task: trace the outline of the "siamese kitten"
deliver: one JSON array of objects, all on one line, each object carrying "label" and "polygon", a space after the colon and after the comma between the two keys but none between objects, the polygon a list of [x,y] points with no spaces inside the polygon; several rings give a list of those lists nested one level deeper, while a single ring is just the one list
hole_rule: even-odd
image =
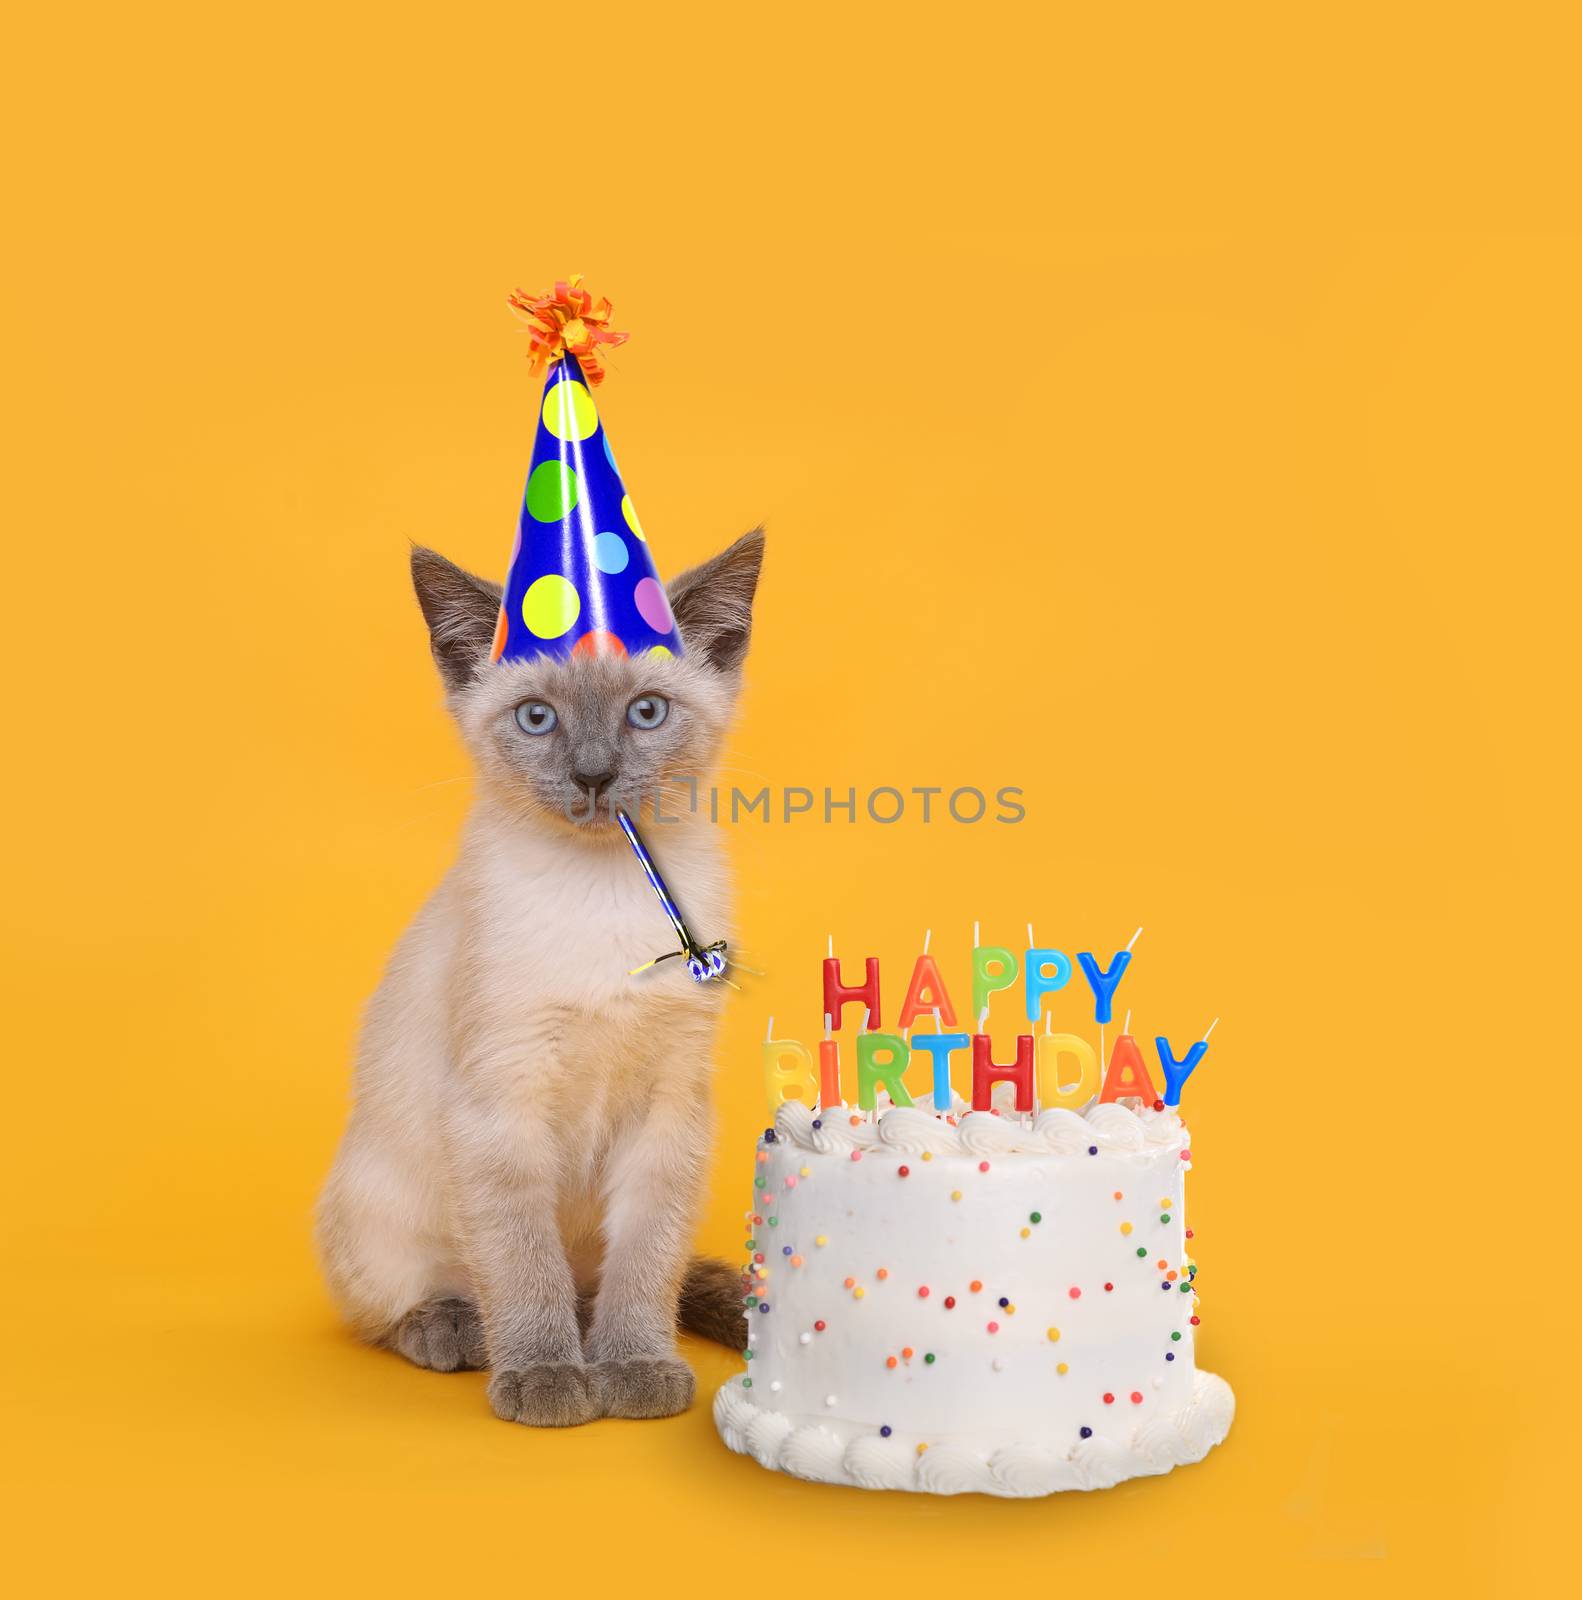
[{"label": "siamese kitten", "polygon": [[[722,986],[692,982],[678,959],[633,977],[631,971],[674,943],[670,927],[610,808],[616,798],[634,814],[670,780],[706,773],[717,755],[737,698],[764,547],[759,529],[667,586],[685,656],[490,662],[500,588],[416,547],[411,570],[445,693],[477,772],[478,790],[455,865],[400,941],[368,1009],[357,1061],[355,1107],[319,1206],[318,1238],[330,1288],[358,1334],[432,1370],[489,1369],[488,1397],[499,1418],[546,1426],[675,1414],[690,1405],[695,1380],[675,1349],[676,1324],[742,1349],[747,1335],[738,1275],[723,1264],[689,1257],[689,1243],[711,1141],[710,1066]],[[715,833],[675,790],[645,837],[700,939],[726,935],[726,872]]]}]

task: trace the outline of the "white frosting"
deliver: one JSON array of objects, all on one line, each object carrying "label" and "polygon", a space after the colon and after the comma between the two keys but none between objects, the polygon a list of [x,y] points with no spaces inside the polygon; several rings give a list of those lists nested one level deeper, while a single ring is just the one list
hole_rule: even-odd
[{"label": "white frosting", "polygon": [[1200,1459],[1228,1430],[1235,1402],[1222,1380],[1194,1370],[1192,1313],[1197,1302],[1182,1222],[1188,1134],[1176,1113],[1108,1104],[1024,1116],[965,1112],[950,1121],[920,1107],[894,1107],[876,1118],[837,1108],[824,1115],[788,1101],[758,1149],[754,1195],[748,1366],[716,1397],[715,1419],[726,1444],[771,1468],[820,1481],[941,1493],[1028,1495],[1100,1487]]},{"label": "white frosting", "polygon": [[1186,1404],[1157,1415],[1124,1444],[1095,1435],[1064,1452],[1032,1442],[1003,1445],[987,1454],[965,1445],[939,1444],[922,1453],[892,1435],[858,1434],[844,1441],[840,1431],[818,1423],[795,1428],[786,1416],[761,1410],[737,1381],[720,1387],[714,1403],[714,1417],[723,1441],[734,1451],[752,1455],[762,1466],[812,1480],[876,1489],[913,1490],[946,1494],[976,1492],[1012,1497],[1036,1497],[1063,1490],[1104,1489],[1131,1477],[1159,1474],[1199,1460],[1226,1437],[1234,1414],[1234,1397],[1228,1385],[1215,1374],[1196,1372]]}]

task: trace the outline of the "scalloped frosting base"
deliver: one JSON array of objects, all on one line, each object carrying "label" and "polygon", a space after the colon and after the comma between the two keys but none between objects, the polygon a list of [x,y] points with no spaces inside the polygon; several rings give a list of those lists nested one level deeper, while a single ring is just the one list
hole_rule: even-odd
[{"label": "scalloped frosting base", "polygon": [[980,1493],[1008,1497],[1038,1497],[1061,1491],[1103,1489],[1135,1477],[1160,1474],[1200,1460],[1226,1437],[1234,1415],[1235,1399],[1229,1385],[1216,1375],[1198,1370],[1188,1403],[1138,1426],[1127,1446],[1095,1435],[1065,1454],[1036,1442],[1000,1446],[986,1455],[961,1442],[934,1444],[922,1451],[895,1438],[864,1431],[849,1439],[835,1426],[813,1422],[798,1427],[788,1416],[756,1406],[737,1379],[719,1388],[712,1410],[719,1433],[730,1450],[752,1456],[762,1466],[811,1481],[938,1494]]}]

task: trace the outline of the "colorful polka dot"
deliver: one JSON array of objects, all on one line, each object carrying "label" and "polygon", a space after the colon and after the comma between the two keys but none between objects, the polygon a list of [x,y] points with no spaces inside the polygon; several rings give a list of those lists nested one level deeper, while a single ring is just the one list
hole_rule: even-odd
[{"label": "colorful polka dot", "polygon": [[[627,655],[625,645],[615,634],[606,630],[592,629],[581,637],[573,648],[572,655],[574,659],[588,658],[597,656],[608,657],[618,657]],[[787,1182],[794,1185],[795,1179],[789,1177]]]},{"label": "colorful polka dot", "polygon": [[602,440],[605,457],[612,471],[619,479],[620,471],[612,450],[607,431]]},{"label": "colorful polka dot", "polygon": [[657,633],[668,633],[673,627],[673,617],[664,589],[655,577],[645,577],[636,584],[633,597],[636,607],[643,620]]},{"label": "colorful polka dot", "polygon": [[593,545],[593,560],[599,571],[609,575],[619,574],[628,566],[630,557],[626,543],[617,532],[601,532],[596,535]]},{"label": "colorful polka dot", "polygon": [[571,629],[580,614],[581,601],[575,586],[567,579],[557,574],[546,574],[535,580],[525,593],[522,604],[523,620],[530,632],[539,638],[552,639],[561,637]]},{"label": "colorful polka dot", "polygon": [[646,537],[642,529],[630,495],[623,495],[622,504],[622,513],[628,527],[638,539],[646,542]]},{"label": "colorful polka dot", "polygon": [[597,409],[587,388],[577,380],[565,380],[551,386],[543,399],[542,416],[545,428],[558,440],[579,442],[592,436],[599,424]]},{"label": "colorful polka dot", "polygon": [[576,473],[558,461],[545,461],[534,468],[529,478],[526,497],[527,510],[534,520],[545,523],[561,521],[578,503],[580,490]]}]

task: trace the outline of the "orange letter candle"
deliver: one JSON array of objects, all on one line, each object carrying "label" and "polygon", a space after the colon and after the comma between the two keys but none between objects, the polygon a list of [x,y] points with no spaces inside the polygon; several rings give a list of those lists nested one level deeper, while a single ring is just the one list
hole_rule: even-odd
[{"label": "orange letter candle", "polygon": [[904,1029],[912,1026],[918,1015],[938,1010],[945,1027],[955,1028],[957,1020],[945,984],[934,958],[924,953],[917,960],[896,1025]]},{"label": "orange letter candle", "polygon": [[1126,1097],[1136,1097],[1151,1106],[1158,1097],[1141,1051],[1134,1037],[1123,1033],[1116,1041],[1100,1097],[1100,1102],[1111,1102]]}]

